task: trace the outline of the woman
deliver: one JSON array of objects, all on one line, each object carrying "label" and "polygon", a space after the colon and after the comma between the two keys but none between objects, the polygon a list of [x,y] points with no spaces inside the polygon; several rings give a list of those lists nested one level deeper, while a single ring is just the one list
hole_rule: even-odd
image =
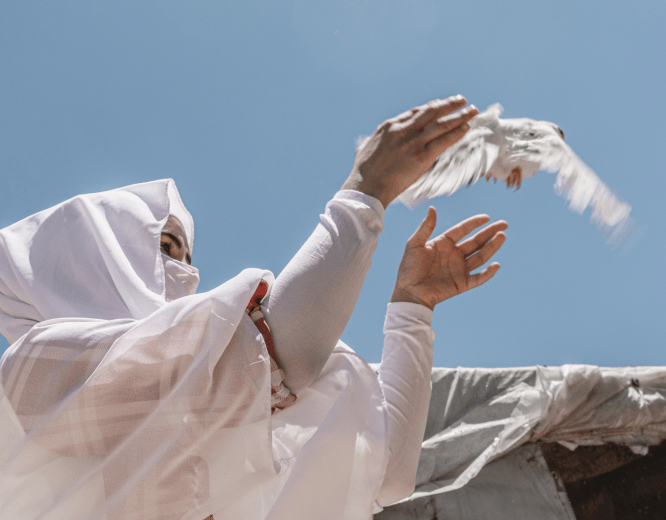
[{"label": "woman", "polygon": [[488,281],[500,266],[495,263],[474,276],[470,272],[487,262],[503,243],[506,223],[498,222],[456,245],[463,237],[489,220],[485,215],[470,218],[430,241],[437,219],[433,208],[408,242],[386,317],[385,342],[379,377],[339,339],[355,305],[380,234],[385,207],[424,172],[445,149],[464,135],[477,110],[459,96],[431,102],[387,121],[359,148],[350,177],[330,202],[316,230],[275,281],[271,272],[250,268],[211,292],[195,294],[199,274],[190,264],[195,227],[172,181],[158,181],[74,198],[0,231],[0,330],[12,345],[0,362],[0,518],[214,519],[368,519],[375,510],[411,494],[428,407],[433,334],[430,324],[435,304]]}]

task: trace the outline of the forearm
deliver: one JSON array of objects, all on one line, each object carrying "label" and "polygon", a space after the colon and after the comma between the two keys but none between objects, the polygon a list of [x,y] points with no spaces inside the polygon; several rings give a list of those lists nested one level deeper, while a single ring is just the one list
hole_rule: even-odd
[{"label": "forearm", "polygon": [[341,191],[329,202],[318,226],[306,242],[276,279],[265,309],[265,314],[273,335],[278,363],[285,373],[285,385],[294,393],[310,385],[322,369],[346,326],[356,304],[381,232],[384,209],[379,200],[355,191]]},{"label": "forearm", "polygon": [[414,489],[417,467],[426,423],[431,391],[431,378],[434,332],[431,327],[432,311],[421,305],[401,302],[389,304],[384,329],[385,336],[383,353],[379,373],[379,379],[388,405],[388,430],[389,460],[385,477],[376,502],[382,506],[386,506],[410,495]]}]

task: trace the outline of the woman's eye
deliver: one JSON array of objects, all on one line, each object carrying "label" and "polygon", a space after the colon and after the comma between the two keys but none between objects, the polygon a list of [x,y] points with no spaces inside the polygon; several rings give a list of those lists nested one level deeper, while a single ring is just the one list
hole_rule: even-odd
[{"label": "woman's eye", "polygon": [[167,242],[162,242],[160,246],[162,251],[166,254],[168,255],[170,254],[171,244]]}]

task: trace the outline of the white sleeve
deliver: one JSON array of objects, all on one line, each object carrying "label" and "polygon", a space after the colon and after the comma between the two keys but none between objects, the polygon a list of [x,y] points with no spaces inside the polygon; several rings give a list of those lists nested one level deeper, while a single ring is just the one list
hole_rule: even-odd
[{"label": "white sleeve", "polygon": [[316,229],[276,279],[265,307],[265,316],[274,339],[278,365],[285,371],[284,384],[294,393],[310,385],[317,377],[340,338],[351,316],[359,296],[383,227],[384,207],[378,199],[353,190],[341,190],[329,201]]},{"label": "white sleeve", "polygon": [[433,343],[435,335],[431,325],[433,312],[425,306],[404,302],[389,303],[384,328],[385,338],[379,374],[379,378],[388,406],[388,430],[389,460],[384,480],[376,500],[380,506],[386,506],[410,495],[414,491],[416,474],[426,423],[431,392],[431,376],[433,357]]}]

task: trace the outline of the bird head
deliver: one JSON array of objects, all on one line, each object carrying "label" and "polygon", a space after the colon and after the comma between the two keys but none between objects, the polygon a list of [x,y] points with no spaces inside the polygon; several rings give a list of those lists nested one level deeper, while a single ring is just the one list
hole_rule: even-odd
[{"label": "bird head", "polygon": [[539,121],[526,118],[518,118],[504,120],[504,125],[507,131],[507,135],[509,139],[529,142],[555,138],[564,141],[565,135],[562,129],[556,124],[546,121]]},{"label": "bird head", "polygon": [[561,136],[562,140],[566,141],[565,140],[565,135],[563,131],[559,126],[554,124],[555,123],[550,123],[558,134]]}]

